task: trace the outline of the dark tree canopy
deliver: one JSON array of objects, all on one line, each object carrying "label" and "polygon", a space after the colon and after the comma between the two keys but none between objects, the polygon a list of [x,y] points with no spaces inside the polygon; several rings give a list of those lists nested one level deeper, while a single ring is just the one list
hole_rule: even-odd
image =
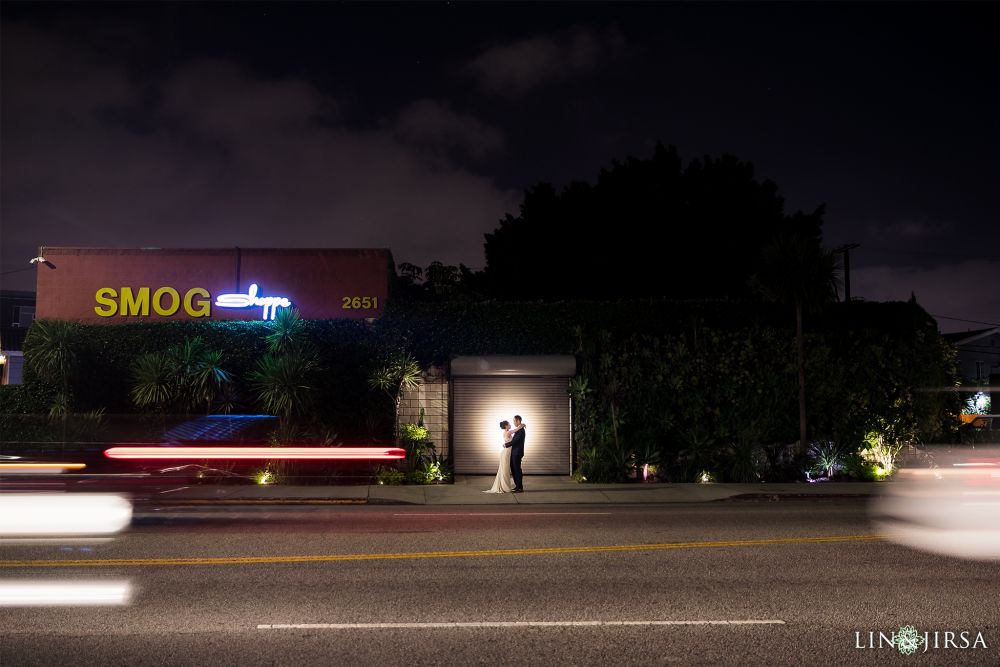
[{"label": "dark tree canopy", "polygon": [[685,168],[675,147],[658,144],[651,159],[629,158],[601,171],[596,184],[573,182],[559,194],[551,184],[541,183],[527,191],[517,218],[508,214],[493,233],[485,235],[486,268],[480,277],[482,289],[493,297],[505,299],[603,299],[649,297],[688,298],[739,298],[751,295],[750,280],[763,248],[777,233],[793,231],[819,246],[823,209],[787,217],[775,182],[755,180],[753,164],[728,156],[691,161]]}]

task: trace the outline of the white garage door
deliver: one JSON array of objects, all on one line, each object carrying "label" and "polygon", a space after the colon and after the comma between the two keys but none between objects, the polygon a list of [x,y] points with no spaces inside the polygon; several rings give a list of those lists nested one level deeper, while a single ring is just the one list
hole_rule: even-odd
[{"label": "white garage door", "polygon": [[504,436],[498,424],[504,420],[512,422],[515,414],[521,415],[526,425],[525,455],[523,461],[523,474],[571,474],[570,398],[567,392],[569,377],[453,376],[453,412],[452,451],[455,472],[459,474],[496,474]]}]

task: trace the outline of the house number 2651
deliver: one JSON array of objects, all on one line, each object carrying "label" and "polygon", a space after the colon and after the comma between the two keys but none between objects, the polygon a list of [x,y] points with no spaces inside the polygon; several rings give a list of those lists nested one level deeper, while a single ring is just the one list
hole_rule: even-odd
[{"label": "house number 2651", "polygon": [[342,297],[342,309],[378,309],[378,297],[346,297]]}]

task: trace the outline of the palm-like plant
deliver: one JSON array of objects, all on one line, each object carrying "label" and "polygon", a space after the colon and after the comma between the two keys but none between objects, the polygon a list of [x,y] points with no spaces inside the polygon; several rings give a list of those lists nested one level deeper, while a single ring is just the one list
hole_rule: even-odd
[{"label": "palm-like plant", "polygon": [[297,309],[281,308],[274,319],[268,322],[268,333],[265,338],[269,351],[276,354],[289,352],[303,345],[306,333],[306,323],[301,318]]},{"label": "palm-like plant", "polygon": [[385,363],[374,370],[369,377],[369,385],[373,388],[383,391],[394,402],[394,440],[399,443],[399,413],[403,390],[417,387],[421,376],[421,369],[419,363],[408,353],[403,353],[391,358]]},{"label": "palm-like plant", "polygon": [[833,253],[823,249],[818,240],[804,232],[790,229],[779,233],[762,249],[758,272],[752,277],[752,287],[767,299],[795,306],[796,344],[799,390],[799,451],[804,450],[806,440],[805,359],[803,325],[803,311],[836,299],[838,285],[837,264]]},{"label": "palm-like plant", "polygon": [[165,411],[176,399],[175,391],[177,385],[172,361],[165,352],[150,352],[142,355],[133,362],[131,369],[133,385],[130,391],[130,395],[134,403],[140,407],[153,407],[160,411]]},{"label": "palm-like plant", "polygon": [[279,415],[285,420],[308,409],[311,405],[313,387],[308,383],[308,379],[315,367],[315,361],[311,356],[295,352],[282,355],[267,354],[259,360],[257,369],[250,373],[250,381],[257,393],[258,400],[267,412]]},{"label": "palm-like plant", "polygon": [[282,428],[292,428],[288,418],[303,413],[311,407],[314,389],[310,378],[318,366],[317,356],[306,340],[307,328],[296,309],[281,309],[273,320],[267,323],[268,332],[265,337],[269,352],[258,363],[257,369],[250,374],[250,381],[256,392],[258,401],[263,409],[282,418]]},{"label": "palm-like plant", "polygon": [[194,402],[205,402],[206,412],[210,412],[212,404],[219,396],[224,394],[224,389],[232,382],[232,375],[222,368],[222,352],[217,350],[204,350],[199,356],[197,365],[193,368],[189,377],[191,381],[191,395]]},{"label": "palm-like plant", "polygon": [[133,362],[132,369],[133,386],[129,394],[138,407],[153,407],[162,412],[172,408],[187,412],[192,411],[203,403],[207,413],[211,411],[212,402],[222,394],[232,380],[231,374],[222,368],[222,352],[205,349],[200,337],[196,337],[169,348],[163,352],[144,353]]},{"label": "palm-like plant", "polygon": [[37,320],[32,327],[31,343],[26,350],[26,363],[38,374],[59,387],[51,411],[52,415],[64,415],[68,413],[72,403],[71,387],[77,368],[78,358],[76,349],[77,327],[74,323],[54,320]]}]

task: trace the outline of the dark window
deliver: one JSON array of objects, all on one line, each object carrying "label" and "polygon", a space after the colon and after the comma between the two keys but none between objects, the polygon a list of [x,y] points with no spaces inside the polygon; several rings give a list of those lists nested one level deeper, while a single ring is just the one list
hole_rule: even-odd
[{"label": "dark window", "polygon": [[13,326],[18,327],[29,327],[35,318],[35,307],[31,306],[15,306],[13,313]]}]

